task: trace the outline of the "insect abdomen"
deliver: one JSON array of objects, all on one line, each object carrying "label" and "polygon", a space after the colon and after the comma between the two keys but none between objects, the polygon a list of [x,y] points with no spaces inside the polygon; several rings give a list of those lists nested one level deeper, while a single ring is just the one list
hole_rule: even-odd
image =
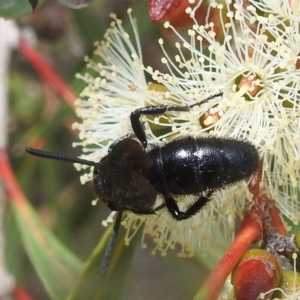
[{"label": "insect abdomen", "polygon": [[[164,184],[168,192],[176,194],[195,194],[210,190],[215,190],[236,182],[247,179],[257,170],[259,162],[259,156],[256,147],[248,142],[225,138],[207,137],[198,138],[186,137],[185,138],[177,139],[170,142],[161,147],[158,147],[150,151],[149,154],[153,161],[152,173],[151,180],[159,192],[163,193]],[[163,174],[164,178],[161,178],[159,174]]]}]

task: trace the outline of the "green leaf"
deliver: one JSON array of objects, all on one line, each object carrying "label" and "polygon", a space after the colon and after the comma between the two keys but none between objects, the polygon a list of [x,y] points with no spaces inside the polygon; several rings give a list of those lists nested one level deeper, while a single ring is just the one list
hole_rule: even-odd
[{"label": "green leaf", "polygon": [[131,262],[135,247],[135,243],[138,239],[131,240],[130,246],[125,246],[123,229],[120,230],[114,249],[107,274],[104,280],[101,276],[101,266],[104,253],[106,249],[107,243],[112,231],[112,226],[110,226],[91,255],[85,263],[82,272],[74,289],[67,298],[69,300],[77,300],[88,299],[92,300],[111,299],[117,300],[118,299],[122,299],[122,292]]},{"label": "green leaf", "polygon": [[68,294],[74,285],[77,278],[82,267],[82,264],[77,257],[64,246],[43,223],[33,209],[28,203],[22,203],[14,204],[13,202],[12,206],[13,210],[24,246],[28,256],[32,263],[51,299],[65,300]]},{"label": "green leaf", "polygon": [[0,16],[8,18],[15,18],[28,14],[32,13],[36,7],[38,0],[1,0],[0,3]]}]

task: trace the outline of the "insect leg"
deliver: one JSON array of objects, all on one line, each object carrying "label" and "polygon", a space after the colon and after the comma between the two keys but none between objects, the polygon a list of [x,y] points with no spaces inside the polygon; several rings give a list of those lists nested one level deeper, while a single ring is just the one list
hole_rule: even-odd
[{"label": "insect leg", "polygon": [[161,204],[155,208],[150,210],[132,210],[130,211],[136,214],[145,215],[157,214],[156,213],[156,212],[166,207],[166,205],[167,204],[163,203]]},{"label": "insect leg", "polygon": [[194,203],[184,212],[179,210],[179,208],[176,201],[169,193],[165,194],[164,193],[165,203],[167,208],[170,213],[175,219],[179,221],[187,219],[194,215],[198,212],[211,200],[210,197],[212,194],[212,192],[210,192],[205,196],[200,196],[198,200]]},{"label": "insect leg", "polygon": [[101,275],[104,279],[105,277],[111,260],[112,254],[116,240],[116,239],[121,222],[122,218],[122,212],[124,211],[119,211],[117,214],[117,216],[114,225],[113,230],[109,238],[108,243],[106,247],[102,262],[101,267]]},{"label": "insect leg", "polygon": [[132,112],[130,116],[131,124],[133,130],[136,136],[142,144],[145,149],[147,146],[147,141],[145,131],[140,120],[141,115],[156,115],[163,114],[169,111],[176,111],[180,112],[189,111],[192,107],[201,105],[216,97],[222,96],[223,92],[219,92],[219,93],[212,95],[209,97],[200,102],[197,102],[190,105],[184,106],[153,106],[143,107],[136,110]]},{"label": "insect leg", "polygon": [[166,205],[167,204],[163,203],[162,204],[155,208],[154,210],[155,212],[160,210],[166,207]]},{"label": "insect leg", "polygon": [[134,214],[147,215],[156,214],[154,210],[150,209],[150,210],[131,209],[130,211],[134,213]]},{"label": "insect leg", "polygon": [[[144,107],[136,110],[132,112],[130,116],[131,124],[133,130],[136,136],[142,144],[145,149],[147,146],[147,141],[145,131],[140,120],[140,116],[143,115],[149,115],[162,114],[168,111],[168,106],[150,106],[148,107]],[[184,108],[185,110],[189,110],[189,108],[188,107],[182,107],[178,106],[175,108],[182,109],[178,111],[180,111]]]},{"label": "insect leg", "polygon": [[[116,219],[114,225],[113,230],[107,244],[103,258],[101,266],[101,275],[104,279],[105,277],[111,260],[112,254],[117,236],[121,222],[122,218],[122,215],[123,211],[118,211]],[[136,214],[141,214],[146,215],[155,214],[154,210],[132,210],[130,211]],[[159,205],[158,209],[161,207]]]}]

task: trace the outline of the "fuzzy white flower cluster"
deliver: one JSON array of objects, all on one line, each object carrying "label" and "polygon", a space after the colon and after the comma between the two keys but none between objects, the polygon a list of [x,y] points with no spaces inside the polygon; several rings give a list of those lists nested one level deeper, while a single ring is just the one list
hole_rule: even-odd
[{"label": "fuzzy white flower cluster", "polygon": [[[198,125],[198,132],[207,132],[208,126],[199,128],[198,117],[210,110],[221,115],[211,126],[214,130],[209,132],[216,135],[248,139],[258,146],[261,153],[263,165],[263,175],[270,188],[271,197],[275,200],[282,213],[297,224],[300,217],[299,193],[300,179],[300,105],[299,88],[300,79],[299,60],[300,55],[299,32],[300,18],[299,2],[292,3],[285,1],[250,1],[251,5],[244,7],[243,1],[236,1],[232,9],[228,0],[226,5],[211,4],[219,11],[224,39],[222,42],[215,39],[214,24],[200,25],[194,20],[195,24],[188,32],[190,40],[184,40],[168,22],[165,26],[173,29],[180,41],[176,45],[179,53],[175,58],[175,62],[170,59],[165,51],[165,56],[161,61],[169,66],[170,74],[163,74],[148,68],[156,80],[166,86],[171,94],[176,95],[184,103],[190,103],[200,101],[204,92],[220,89],[223,93],[223,99],[212,99],[207,106],[200,107],[181,130],[181,133],[190,133]],[[190,58],[186,59],[182,49],[188,49]],[[203,50],[204,43],[208,43],[208,52]],[[264,12],[264,16],[257,14],[259,7],[259,13]],[[224,10],[228,13],[222,18]]]},{"label": "fuzzy white flower cluster", "polygon": [[[105,36],[105,41],[96,45],[95,54],[100,56],[99,62],[87,58],[88,66],[92,71],[79,77],[88,83],[86,89],[81,93],[77,113],[84,120],[75,126],[80,132],[81,145],[85,153],[84,158],[97,161],[106,155],[109,144],[128,133],[132,134],[129,119],[130,113],[136,109],[148,105],[159,103],[167,104],[175,100],[178,105],[185,105],[201,101],[208,96],[222,91],[224,96],[215,98],[198,107],[194,107],[189,113],[183,112],[173,114],[167,118],[143,118],[149,144],[160,143],[171,137],[182,135],[210,135],[246,139],[257,145],[261,155],[263,166],[263,176],[272,197],[283,214],[296,223],[300,220],[299,188],[300,184],[300,98],[299,90],[300,76],[299,68],[300,64],[299,3],[281,0],[265,1],[249,1],[245,8],[244,1],[238,0],[233,4],[229,1],[219,4],[211,2],[210,11],[219,16],[219,27],[209,21],[204,25],[200,25],[196,19],[192,28],[187,31],[188,40],[184,38],[167,22],[165,26],[172,29],[179,39],[176,45],[178,53],[173,61],[164,49],[162,39],[160,42],[164,55],[161,61],[170,69],[167,75],[150,67],[144,68],[136,25],[129,14],[133,29],[134,47],[129,37],[122,27],[121,21],[115,18]],[[242,216],[244,201],[251,198],[245,182],[215,193],[213,199],[201,212],[189,219],[181,222],[174,221],[165,210],[160,210],[156,216],[139,216],[129,213],[123,223],[128,229],[128,241],[139,227],[143,227],[143,232],[152,236],[157,245],[155,249],[165,255],[167,248],[173,248],[178,244],[182,246],[181,255],[192,255],[200,247],[204,252],[206,242],[211,248],[212,242],[225,245],[233,238],[236,216]],[[151,74],[153,79],[164,86],[168,90],[151,89],[145,79],[144,70]],[[166,126],[171,130],[163,136],[156,137],[151,130],[151,124]],[[178,201],[181,209],[188,206],[193,197],[180,197]],[[195,9],[186,9],[192,19],[201,2]],[[84,182],[93,178],[90,172],[82,178]],[[220,36],[220,30],[223,37],[222,41],[216,40],[216,36]],[[160,204],[163,199],[158,199],[156,205]]]}]

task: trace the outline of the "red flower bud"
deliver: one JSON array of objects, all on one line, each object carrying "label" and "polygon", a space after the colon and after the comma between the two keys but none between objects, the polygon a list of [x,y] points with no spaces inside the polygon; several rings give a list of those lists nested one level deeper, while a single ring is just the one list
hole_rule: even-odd
[{"label": "red flower bud", "polygon": [[[194,22],[186,11],[188,7],[194,8],[198,3],[196,0],[194,4],[192,4],[187,0],[148,0],[148,10],[151,22],[158,23],[168,21],[175,27],[178,28],[187,27],[193,24]],[[201,9],[197,9],[196,13],[196,17],[199,21],[201,18],[204,20],[206,16],[207,10],[207,5],[204,3],[201,4]]]},{"label": "red flower bud", "polygon": [[[257,299],[261,293],[265,293],[274,288],[278,286],[280,278],[280,268],[278,263],[274,256],[267,251],[262,249],[252,249],[247,252],[241,259],[239,263],[236,267],[233,273],[232,281],[234,286],[234,290],[235,296],[237,300],[250,300]],[[264,299],[270,299],[273,293],[268,293]]]},{"label": "red flower bud", "polygon": [[[187,8],[191,8],[192,9],[199,4],[197,0],[193,4],[186,0],[148,0],[148,10],[151,22],[156,23],[162,22],[169,21],[171,25],[178,29],[188,27],[194,24],[195,22],[193,18],[191,18],[190,14],[186,12]],[[223,32],[221,28],[220,13],[218,9],[209,9],[209,1],[203,1],[199,7],[194,11],[194,17],[197,21],[199,25],[204,25],[206,21],[214,23],[214,31],[216,35],[216,39],[219,39],[223,37]],[[223,10],[222,13],[225,20],[226,18],[226,10]]]}]

